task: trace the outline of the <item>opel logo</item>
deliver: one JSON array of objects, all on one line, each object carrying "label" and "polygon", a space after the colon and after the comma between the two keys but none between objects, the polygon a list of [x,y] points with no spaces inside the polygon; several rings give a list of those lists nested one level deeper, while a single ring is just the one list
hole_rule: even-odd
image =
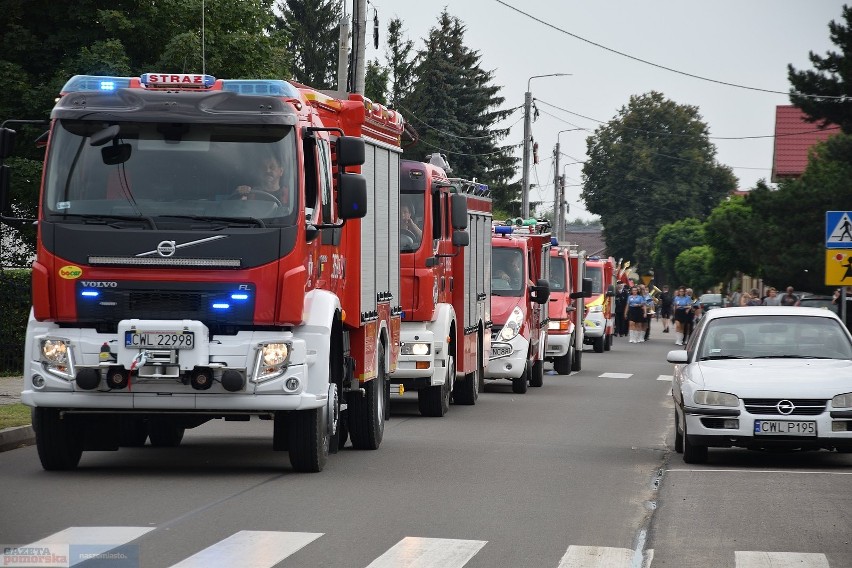
[{"label": "opel logo", "polygon": [[170,257],[174,255],[176,250],[175,241],[163,241],[158,244],[157,249],[158,254],[163,257]]},{"label": "opel logo", "polygon": [[779,413],[783,415],[790,415],[794,411],[796,407],[791,401],[787,400],[782,400],[777,403],[776,407]]}]

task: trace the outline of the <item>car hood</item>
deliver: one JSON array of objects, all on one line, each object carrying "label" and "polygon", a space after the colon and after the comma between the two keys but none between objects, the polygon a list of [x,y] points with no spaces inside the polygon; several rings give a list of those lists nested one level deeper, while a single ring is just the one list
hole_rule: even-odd
[{"label": "car hood", "polygon": [[492,296],[491,301],[492,320],[496,325],[504,325],[515,306],[519,306],[525,316],[525,312],[524,297]]},{"label": "car hood", "polygon": [[701,389],[732,393],[742,398],[784,397],[811,398],[831,398],[838,394],[852,392],[852,360],[804,359],[780,359],[706,361],[695,364],[697,371],[693,378]]}]

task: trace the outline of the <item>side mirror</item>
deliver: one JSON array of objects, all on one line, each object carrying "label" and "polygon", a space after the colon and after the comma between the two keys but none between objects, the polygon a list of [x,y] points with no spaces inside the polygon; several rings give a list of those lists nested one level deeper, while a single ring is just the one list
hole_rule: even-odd
[{"label": "side mirror", "polygon": [[451,215],[451,222],[454,229],[460,230],[467,229],[468,223],[467,196],[460,194],[451,194],[451,206],[452,210]]},{"label": "side mirror", "polygon": [[673,350],[668,352],[667,357],[667,361],[674,364],[682,364],[687,363],[688,359],[688,355],[686,350],[681,349],[679,350]]},{"label": "side mirror", "polygon": [[468,232],[464,230],[455,230],[452,235],[452,242],[453,246],[458,247],[465,247],[469,246],[470,242],[470,237]]},{"label": "side mirror", "polygon": [[615,292],[613,286],[609,286],[607,290],[606,295],[608,297],[613,297],[615,296]]},{"label": "side mirror", "polygon": [[0,160],[6,159],[13,154],[16,135],[16,131],[8,128],[2,128],[0,131]]},{"label": "side mirror", "polygon": [[365,153],[365,145],[364,140],[358,137],[341,136],[336,139],[336,153],[338,165],[342,167],[348,166],[361,165],[365,163],[366,156]]},{"label": "side mirror", "polygon": [[548,301],[550,294],[550,289],[549,282],[544,279],[538,279],[536,286],[531,286],[532,297],[533,301],[540,304],[544,304]]},{"label": "side mirror", "polygon": [[593,284],[592,279],[588,278],[582,278],[582,297],[586,298],[591,297],[593,288]]},{"label": "side mirror", "polygon": [[341,219],[348,219],[363,218],[367,213],[367,195],[366,180],[361,174],[340,173],[338,177],[338,211]]}]

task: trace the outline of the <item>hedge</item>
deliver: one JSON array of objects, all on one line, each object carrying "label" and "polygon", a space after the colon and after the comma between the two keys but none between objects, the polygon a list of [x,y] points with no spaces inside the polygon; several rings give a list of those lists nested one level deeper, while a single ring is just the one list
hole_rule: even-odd
[{"label": "hedge", "polygon": [[0,269],[0,374],[7,375],[18,375],[23,373],[23,361],[26,330],[31,301],[31,271],[22,269]]}]

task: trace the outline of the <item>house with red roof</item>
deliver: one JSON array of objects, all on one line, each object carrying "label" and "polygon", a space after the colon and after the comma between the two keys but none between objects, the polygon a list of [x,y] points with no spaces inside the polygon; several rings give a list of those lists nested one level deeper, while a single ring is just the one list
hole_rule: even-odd
[{"label": "house with red roof", "polygon": [[820,122],[808,122],[805,113],[793,105],[778,105],[776,110],[775,135],[771,181],[777,183],[782,180],[800,177],[804,172],[807,165],[808,153],[811,147],[817,143],[825,140],[830,136],[840,132],[839,126],[831,124],[821,129]]}]

